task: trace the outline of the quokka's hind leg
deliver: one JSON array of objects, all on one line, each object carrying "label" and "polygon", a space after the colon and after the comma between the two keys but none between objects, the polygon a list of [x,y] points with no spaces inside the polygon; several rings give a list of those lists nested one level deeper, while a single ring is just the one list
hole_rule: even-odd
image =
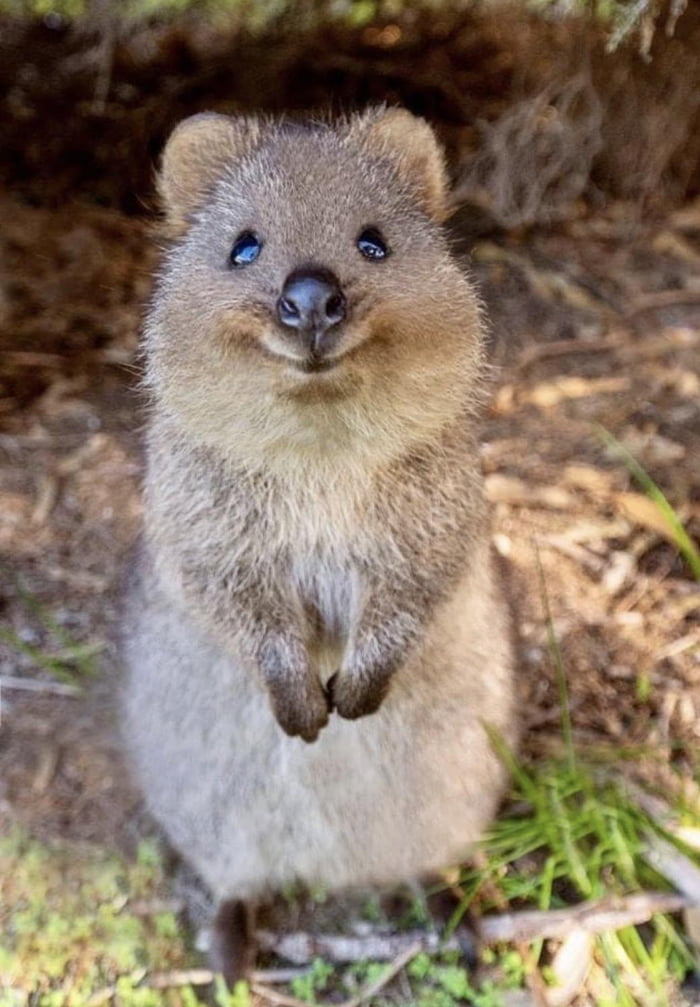
[{"label": "quokka's hind leg", "polygon": [[[444,881],[433,878],[424,880],[423,884],[427,909],[438,930],[442,934],[449,928],[454,915],[459,906],[459,902],[454,893],[444,887]],[[477,931],[467,911],[459,920],[452,932],[459,946],[465,965],[469,968],[475,968],[478,963],[479,940]],[[443,886],[438,891],[431,891],[437,883]]]},{"label": "quokka's hind leg", "polygon": [[256,950],[254,936],[255,908],[253,904],[235,899],[229,899],[220,903],[214,921],[210,956],[213,969],[222,974],[228,986],[232,989],[236,982],[245,979],[254,966]]}]

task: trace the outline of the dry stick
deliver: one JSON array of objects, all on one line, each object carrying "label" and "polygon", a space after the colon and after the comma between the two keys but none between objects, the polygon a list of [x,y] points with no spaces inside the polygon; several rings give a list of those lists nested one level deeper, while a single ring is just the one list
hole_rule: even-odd
[{"label": "dry stick", "polygon": [[66,684],[14,676],[0,676],[0,692],[4,689],[11,690],[26,691],[63,696],[77,697],[82,694],[79,688]]},{"label": "dry stick", "polygon": [[370,934],[363,937],[339,934],[312,934],[301,931],[279,934],[268,931],[257,931],[256,940],[262,950],[299,965],[308,964],[317,958],[325,958],[337,964],[369,960],[390,961],[403,954],[413,945],[419,944],[422,951],[434,952],[439,949],[458,950],[459,946],[455,937],[441,943],[439,934],[414,931],[398,934]]},{"label": "dry stick", "polygon": [[254,983],[273,985],[284,984],[291,983],[295,979],[307,976],[311,971],[310,967],[305,966],[303,967],[293,967],[272,969],[254,970],[249,973],[249,982]]},{"label": "dry stick", "polygon": [[648,576],[644,577],[638,575],[637,579],[640,580],[639,586],[622,598],[619,604],[616,608],[616,612],[626,612],[637,608],[639,604],[645,596],[663,584],[671,572],[676,561],[675,552],[652,578]]},{"label": "dry stick", "polygon": [[[676,912],[695,903],[687,894],[667,893],[644,893],[585,902],[578,905],[558,910],[506,912],[482,917],[478,923],[478,936],[484,943],[529,942],[541,939],[562,939],[575,930],[597,933],[647,922],[654,914]],[[428,952],[457,949],[455,938],[441,944],[438,934],[412,932],[392,935],[371,935],[367,937],[349,937],[333,934],[319,935],[297,932],[279,936],[262,930],[258,935],[261,948],[301,965],[309,963],[318,956],[338,964],[370,959],[385,960],[402,956],[415,947]]]},{"label": "dry stick", "polygon": [[[280,1007],[308,1007],[307,1003],[285,993],[279,993],[259,981],[263,980],[270,982],[289,982],[299,976],[305,974],[306,970],[292,969],[276,969],[269,972],[252,972],[250,986],[251,992],[265,998]],[[138,988],[149,990],[166,990],[181,986],[207,986],[215,981],[215,973],[208,969],[189,969],[169,972],[155,972]],[[423,943],[415,940],[412,945],[404,950],[389,967],[379,979],[369,985],[356,996],[332,1007],[359,1007],[373,997],[397,976],[423,949]],[[88,1002],[90,1007],[99,1007],[113,997],[117,991],[117,986],[108,986],[94,994]]]},{"label": "dry stick", "polygon": [[3,351],[3,358],[9,365],[33,367],[38,366],[53,366],[57,365],[67,359],[62,354],[54,353],[31,351]]},{"label": "dry stick", "polygon": [[422,950],[421,942],[415,942],[393,961],[390,967],[374,982],[370,984],[355,997],[348,1000],[341,1004],[341,1007],[359,1007],[363,1002],[372,998],[382,989]]},{"label": "dry stick", "polygon": [[[217,975],[209,969],[187,969],[166,971],[154,973],[144,982],[143,972],[132,973],[131,978],[133,982],[139,982],[139,989],[172,989],[188,986],[198,987],[213,984]],[[253,971],[250,976],[251,982],[263,981],[268,983],[289,982],[293,979],[308,973],[308,968],[302,969],[285,969]],[[88,1001],[88,1007],[99,1007],[117,994],[117,985],[110,985],[94,993]]]},{"label": "dry stick", "polygon": [[533,346],[523,350],[516,362],[517,371],[523,371],[542,360],[566,355],[614,351],[625,343],[621,336],[609,336],[587,341],[572,339],[558,340]]},{"label": "dry stick", "polygon": [[700,905],[700,871],[696,865],[676,847],[672,843],[649,831],[646,837],[646,847],[645,854],[647,861],[695,906]]},{"label": "dry stick", "polygon": [[198,986],[210,984],[214,981],[215,975],[208,969],[192,969],[188,970],[177,970],[155,973],[143,984],[143,988],[164,989],[186,986]]},{"label": "dry stick", "polygon": [[[381,991],[423,948],[423,941],[415,941],[400,954],[377,980],[367,986],[354,997],[342,1002],[338,1007],[358,1007]],[[277,992],[259,984],[251,983],[251,991],[270,1000],[281,1007],[309,1007],[304,1002]]]},{"label": "dry stick", "polygon": [[[142,984],[138,988],[155,989],[164,989],[188,986],[200,986],[209,984],[214,981],[214,975],[209,969],[193,969],[191,970],[175,970],[167,972],[153,973],[147,982]],[[94,993],[87,1002],[88,1007],[98,1007],[115,997],[118,987],[114,984],[103,988]],[[144,977],[143,972],[131,973],[130,980],[139,983]]]},{"label": "dry stick", "polygon": [[[592,934],[645,923],[655,914],[675,912],[698,903],[696,899],[673,893],[643,893],[638,895],[585,902],[577,906],[559,910],[506,913],[483,917],[480,922],[479,935],[485,943],[530,942],[539,939],[563,939],[576,930]],[[435,950],[436,940],[434,935],[426,934],[417,939],[415,933],[387,938],[377,937],[349,939],[338,935],[316,937],[303,933],[287,935],[294,939],[297,958],[302,943],[312,951],[309,961],[323,949],[323,956],[334,962],[389,957],[386,952],[405,945],[381,977],[358,994],[336,1007],[359,1007],[383,988],[422,950]],[[302,973],[296,970],[274,970],[270,973],[258,971],[251,974],[251,991],[282,1007],[309,1007],[304,1002],[263,985],[259,980],[282,981],[283,973],[286,981]],[[143,988],[164,989],[188,985],[194,986],[211,984],[215,975],[208,969],[189,970],[155,973],[143,984]],[[111,986],[99,991],[90,998],[88,1007],[98,1007],[114,996],[117,987]],[[262,932],[261,936],[268,950],[280,950],[284,945],[284,936],[276,942],[270,932]],[[440,946],[446,949],[457,947],[453,940]],[[340,958],[334,953],[339,947],[343,953]],[[351,943],[353,958],[347,958]]]},{"label": "dry stick", "polygon": [[[422,942],[416,940],[400,954],[377,980],[366,987],[357,995],[333,1007],[359,1007],[374,996],[392,980],[423,948]],[[155,973],[139,987],[146,989],[165,989],[186,986],[199,986],[211,984],[216,976],[208,969],[194,969]],[[265,986],[258,980],[281,981],[281,970],[274,970],[269,973],[263,971],[253,972],[251,976],[250,991],[281,1007],[308,1007],[308,1003]],[[89,1007],[98,1007],[113,997],[116,992],[116,986],[109,986],[95,993],[88,1002]],[[285,982],[300,974],[298,970],[286,970]]]},{"label": "dry stick", "polygon": [[686,895],[674,893],[643,893],[624,897],[615,897],[586,902],[565,909],[545,911],[526,911],[483,917],[480,922],[479,935],[485,943],[528,941],[540,939],[563,939],[575,930],[597,933],[645,923],[655,914],[675,912],[687,907],[695,901]]},{"label": "dry stick", "polygon": [[653,293],[639,297],[636,302],[629,304],[624,312],[624,317],[629,318],[646,311],[681,305],[694,305],[700,303],[700,292],[688,290],[667,290]]},{"label": "dry stick", "polygon": [[[299,999],[286,994],[282,993],[258,983],[250,983],[250,990],[255,994],[280,1007],[309,1007],[308,1002]],[[323,1007],[323,1005],[318,1006]]]}]

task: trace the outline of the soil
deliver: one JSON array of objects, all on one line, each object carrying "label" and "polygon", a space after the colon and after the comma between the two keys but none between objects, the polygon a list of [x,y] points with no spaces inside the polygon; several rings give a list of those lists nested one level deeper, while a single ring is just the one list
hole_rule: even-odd
[{"label": "soil", "polygon": [[[627,447],[667,496],[696,542],[700,529],[700,203],[650,218],[628,203],[610,201],[594,209],[581,206],[559,225],[504,234],[466,208],[452,220],[453,235],[480,288],[489,322],[493,393],[484,423],[483,463],[493,507],[494,544],[509,563],[521,645],[520,675],[525,752],[536,756],[562,747],[561,702],[548,634],[546,602],[566,670],[575,742],[593,754],[636,752],[628,770],[662,793],[684,785],[689,798],[700,800],[694,782],[700,738],[700,590],[657,512],[600,434],[601,426]],[[93,119],[58,120],[73,92],[51,92],[46,80],[45,103],[25,127],[21,161],[17,129],[1,158],[0,320],[3,355],[0,370],[0,599],[5,643],[0,642],[0,828],[17,820],[39,837],[58,835],[128,846],[139,829],[139,802],[118,752],[112,708],[119,675],[113,649],[121,580],[140,527],[141,433],[144,403],[139,387],[138,331],[158,255],[149,212],[151,164],[132,164],[117,147],[109,171],[100,151],[77,182],[69,147],[89,148]],[[67,645],[61,634],[98,649],[99,679],[82,694],[56,694],[55,679],[26,649],[53,655]],[[183,106],[171,81],[187,81],[187,60],[177,48],[167,54],[171,83],[158,94],[161,128],[222,84],[202,80]],[[65,166],[64,174],[20,176],[37,165],[36,135],[50,138],[51,164]],[[147,92],[135,84],[131,104],[151,116]]]}]

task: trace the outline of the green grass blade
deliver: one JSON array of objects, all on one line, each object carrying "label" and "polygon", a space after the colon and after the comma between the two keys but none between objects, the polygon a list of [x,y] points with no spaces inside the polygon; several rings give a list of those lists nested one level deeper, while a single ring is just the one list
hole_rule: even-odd
[{"label": "green grass blade", "polygon": [[695,579],[700,581],[700,551],[689,535],[675,510],[659,487],[629,451],[604,427],[597,425],[598,432],[604,443],[622,459],[631,474],[646,494],[655,504],[668,527],[678,550],[683,557]]}]

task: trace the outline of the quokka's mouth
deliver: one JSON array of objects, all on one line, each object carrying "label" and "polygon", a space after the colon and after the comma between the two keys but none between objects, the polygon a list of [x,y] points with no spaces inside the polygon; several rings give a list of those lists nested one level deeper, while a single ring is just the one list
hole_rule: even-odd
[{"label": "quokka's mouth", "polygon": [[293,366],[302,373],[307,374],[324,373],[336,367],[339,362],[339,358],[318,358],[311,357],[300,360],[294,360]]}]

